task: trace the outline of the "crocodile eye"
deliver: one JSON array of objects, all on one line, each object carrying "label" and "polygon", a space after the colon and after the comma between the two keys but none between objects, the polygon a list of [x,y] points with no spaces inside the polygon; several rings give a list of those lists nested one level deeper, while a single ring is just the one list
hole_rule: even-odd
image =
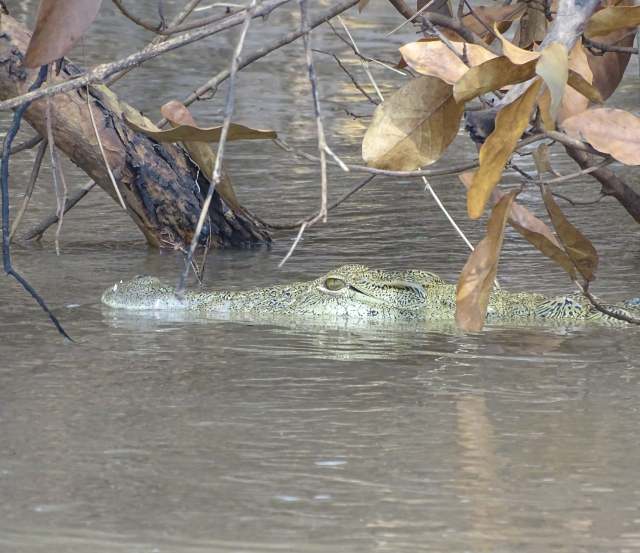
[{"label": "crocodile eye", "polygon": [[325,288],[331,291],[338,291],[346,286],[346,282],[338,278],[330,277],[326,279],[324,284]]}]

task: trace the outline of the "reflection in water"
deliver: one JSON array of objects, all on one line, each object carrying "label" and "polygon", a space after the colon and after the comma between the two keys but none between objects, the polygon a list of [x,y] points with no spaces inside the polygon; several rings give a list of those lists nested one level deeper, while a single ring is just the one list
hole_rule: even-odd
[{"label": "reflection in water", "polygon": [[[640,449],[639,374],[640,332],[639,328],[491,326],[482,333],[462,334],[450,326],[332,327],[277,321],[265,324],[189,318],[182,315],[121,313],[102,308],[98,297],[109,284],[139,274],[153,274],[174,282],[183,262],[181,256],[148,252],[130,221],[107,196],[97,191],[64,219],[61,257],[56,256],[50,240],[15,251],[15,263],[51,303],[78,344],[62,344],[38,308],[7,279],[0,279],[0,551],[23,553],[181,552],[345,552],[488,551],[504,553],[640,551],[640,489],[637,484]],[[305,279],[352,261],[389,269],[423,268],[454,281],[468,254],[435,205],[423,196],[421,182],[378,178],[332,214],[328,224],[311,228],[284,269],[277,266],[291,244],[291,233],[278,234],[272,250],[211,252],[205,286],[235,290]],[[293,44],[239,74],[238,118],[253,127],[275,128],[290,143],[311,152],[317,145],[299,44]],[[318,208],[318,173],[269,144],[229,144],[229,161],[239,197],[266,220],[294,220]],[[231,33],[139,68],[117,86],[123,97],[155,118],[160,104],[185,93],[225,66],[236,35]],[[612,300],[639,295],[640,255],[636,226],[613,201],[566,209],[573,222],[596,240],[601,259],[597,293]],[[341,111],[342,104],[366,114],[372,107],[358,96],[329,56],[317,56],[321,93],[330,143],[342,158],[359,161],[359,141],[365,126]],[[509,230],[500,269],[505,288],[555,294],[567,290],[566,278]],[[143,46],[151,37],[117,16],[111,3],[104,2],[99,20],[73,57],[83,62],[109,61]],[[401,19],[383,2],[371,2],[364,13],[347,18],[362,50],[396,60],[396,46],[413,38],[409,27],[382,39]],[[431,183],[473,242],[480,236],[483,225],[468,221],[459,183],[446,177]],[[293,12],[256,23],[247,40],[253,49],[299,23]],[[56,202],[45,178],[36,190],[26,224],[39,220]],[[12,209],[31,168],[30,154],[12,160]],[[314,45],[352,61],[352,52],[326,29],[314,33]],[[193,108],[203,124],[216,124],[224,93]],[[362,179],[331,170],[330,193],[335,199]],[[398,85],[397,76],[371,66],[383,91]],[[471,150],[460,141],[443,162],[460,163]],[[564,192],[575,198],[591,197],[593,190],[580,181]],[[37,2],[7,2],[19,14],[34,13]],[[634,107],[637,81],[632,80],[620,99]],[[526,191],[521,200],[539,214],[545,210]],[[87,178],[69,168],[69,186],[81,186]]]}]

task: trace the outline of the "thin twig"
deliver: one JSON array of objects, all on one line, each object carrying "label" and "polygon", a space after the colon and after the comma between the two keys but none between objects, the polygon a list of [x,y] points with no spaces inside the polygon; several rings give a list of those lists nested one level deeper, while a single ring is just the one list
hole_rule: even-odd
[{"label": "thin twig", "polygon": [[572,206],[589,205],[593,205],[601,202],[607,195],[601,193],[596,200],[586,201],[582,201],[574,200],[567,196],[556,192],[552,192],[552,195],[567,202]]},{"label": "thin twig", "polygon": [[28,150],[38,145],[42,142],[43,138],[39,135],[36,135],[21,143],[16,146],[12,147],[11,151],[11,155],[14,155],[25,150]]},{"label": "thin twig", "polygon": [[301,18],[301,29],[303,32],[303,42],[307,67],[308,79],[311,87],[314,115],[316,123],[317,135],[317,146],[320,158],[321,186],[321,200],[319,213],[323,221],[327,222],[328,187],[327,178],[327,164],[326,160],[327,146],[323,123],[319,98],[317,78],[311,45],[310,29],[308,19],[308,15],[307,0],[298,0]]},{"label": "thin twig", "polygon": [[[24,240],[40,239],[42,236],[48,229],[59,221],[57,210],[46,217],[39,223],[26,232],[22,238]],[[63,211],[63,216],[71,209],[95,187],[97,183],[90,181],[85,186],[67,198]]]},{"label": "thin twig", "polygon": [[[371,72],[369,67],[369,63],[364,56],[360,55],[362,66],[370,82],[374,88],[381,102],[384,102],[384,99],[380,90]],[[359,54],[361,53],[354,39],[344,21],[339,15],[338,17],[339,21],[343,27],[352,44],[353,50]]]},{"label": "thin twig", "polygon": [[89,86],[86,87],[87,106],[95,136],[98,144],[101,155],[114,190],[119,201],[124,211],[126,211],[127,207],[125,202],[119,189],[115,178],[108,162],[102,143],[91,105],[91,96]]},{"label": "thin twig", "polygon": [[[39,240],[49,227],[58,222],[58,217],[55,213],[48,216],[37,225],[27,232],[23,239],[28,240],[37,237]],[[63,211],[63,215],[79,203],[79,201],[87,195],[89,191],[93,189],[95,185],[95,181],[88,181],[80,191],[76,192],[65,204]],[[192,12],[202,0],[190,0],[184,7],[171,23],[172,26],[182,23]],[[110,86],[128,74],[134,68],[132,67],[112,75],[107,81],[105,85]],[[150,45],[158,44],[167,39],[162,36],[154,38]]]},{"label": "thin twig", "polygon": [[[249,65],[281,47],[294,41],[303,35],[302,30],[296,30],[268,44],[263,47],[248,54],[241,59],[238,66],[238,70],[242,70]],[[206,95],[216,91],[219,85],[228,79],[230,75],[229,69],[225,69],[199,87],[181,102],[187,107],[199,99]],[[316,27],[357,4],[359,0],[344,0],[325,12],[315,17],[310,23],[311,29]],[[164,127],[169,122],[165,119],[161,119],[157,124],[158,127]]]},{"label": "thin twig", "polygon": [[[368,177],[363,181],[351,189],[337,200],[330,204],[327,209],[329,212],[335,209],[368,184],[374,179],[376,178],[376,174]],[[286,224],[275,224],[267,223],[268,227],[275,230],[290,230],[298,228],[305,223],[309,224],[317,214],[315,214],[292,223]]]},{"label": "thin twig", "polygon": [[468,239],[462,230],[457,224],[453,218],[443,204],[431,186],[429,182],[426,177],[422,177],[422,179],[425,184],[424,192],[429,192],[436,203],[460,237],[461,237],[470,250],[474,252],[474,247]]},{"label": "thin twig", "polygon": [[246,12],[236,47],[233,56],[230,69],[230,74],[225,107],[225,114],[217,151],[212,177],[206,197],[202,205],[200,214],[191,243],[184,268],[176,288],[176,294],[182,294],[195,252],[198,246],[201,232],[207,217],[215,188],[220,183],[222,172],[222,164],[227,137],[235,107],[235,86],[240,57],[251,21],[256,12],[256,0],[252,0]]},{"label": "thin twig", "polygon": [[[138,65],[168,52],[203,39],[238,25],[246,19],[246,14],[236,13],[217,23],[191,31],[169,39],[159,44],[145,48],[126,57],[111,63],[101,64],[84,74],[49,87],[32,91],[0,102],[0,111],[6,111],[17,107],[27,102],[41,98],[78,89],[97,82],[102,82],[110,76],[124,69]],[[280,6],[291,0],[264,0],[262,4],[252,12],[252,17],[266,16]]]},{"label": "thin twig", "polygon": [[[58,222],[55,234],[55,240],[56,254],[60,255],[60,236],[62,228],[64,213],[64,206],[66,206],[68,189],[65,176],[63,171],[58,149],[54,147],[53,151],[53,155],[55,159],[55,164],[57,168],[59,182],[62,192],[58,208]],[[52,163],[52,170],[56,170],[55,169]]]},{"label": "thin twig", "polygon": [[387,33],[385,34],[383,38],[387,38],[399,30],[419,16],[425,11],[433,4],[434,0],[429,0],[424,6],[417,11],[409,18],[408,18],[402,23]]},{"label": "thin twig", "polygon": [[[170,24],[171,27],[178,25],[184,21],[195,9],[197,7],[201,0],[190,0],[176,16]],[[126,69],[111,76],[105,83],[108,86],[110,86],[119,80],[135,68],[135,66]],[[168,39],[166,36],[156,36],[147,47],[153,46],[161,43]]]},{"label": "thin twig", "polygon": [[[55,237],[55,245],[56,255],[60,255],[59,235],[63,219],[63,208],[66,198],[62,197],[67,194],[61,190],[61,184],[59,180],[58,158],[55,151],[55,143],[53,135],[52,124],[51,97],[46,97],[45,121],[46,125],[47,141],[50,157],[52,180],[56,197],[57,211],[59,219]],[[49,78],[52,76],[51,65],[49,68]]]},{"label": "thin twig", "polygon": [[32,197],[40,170],[44,156],[47,151],[47,141],[41,142],[36,154],[31,173],[25,192],[24,199],[11,227],[10,237],[10,241],[12,240]]},{"label": "thin twig", "polygon": [[[3,249],[3,266],[6,273],[14,278],[28,292],[47,314],[59,332],[69,340],[73,341],[64,329],[57,318],[51,311],[43,299],[24,277],[13,268],[11,260],[9,221],[9,192],[8,188],[9,174],[9,162],[11,145],[19,130],[22,117],[29,105],[28,102],[23,104],[15,111],[12,123],[5,137],[2,152],[2,162],[0,168],[0,172],[2,203],[2,227]],[[45,80],[47,73],[47,65],[41,67],[35,82],[29,87],[30,91],[38,88]]]},{"label": "thin twig", "polygon": [[[443,169],[420,170],[410,171],[396,171],[380,169],[356,164],[345,164],[349,171],[367,173],[375,175],[394,177],[430,177],[455,174],[473,169],[478,167],[478,162],[474,161],[461,165],[453,166]],[[285,151],[295,156],[306,160],[315,164],[320,161],[319,157],[313,155],[301,150],[296,149],[292,147],[282,139],[273,139],[273,143]],[[338,165],[338,163],[327,159],[327,163],[333,165]]]},{"label": "thin twig", "polygon": [[213,15],[195,20],[185,24],[172,26],[168,28],[164,28],[163,22],[156,24],[150,23],[132,14],[128,11],[120,0],[112,0],[122,14],[137,25],[143,28],[159,35],[168,36],[178,33],[203,27],[219,21],[223,19],[244,11],[243,9],[230,13]]},{"label": "thin twig", "polygon": [[336,54],[322,50],[317,49],[313,49],[314,52],[324,54],[333,57],[336,62],[340,68],[349,78],[355,87],[360,93],[366,97],[369,102],[377,106],[380,102],[367,93],[361,85],[357,81],[354,76],[350,73],[338,56]]},{"label": "thin twig", "polygon": [[624,313],[615,311],[604,305],[589,291],[589,282],[587,282],[583,285],[574,280],[574,284],[579,288],[581,292],[589,301],[594,308],[598,311],[615,319],[627,322],[631,324],[640,325],[640,319]]}]

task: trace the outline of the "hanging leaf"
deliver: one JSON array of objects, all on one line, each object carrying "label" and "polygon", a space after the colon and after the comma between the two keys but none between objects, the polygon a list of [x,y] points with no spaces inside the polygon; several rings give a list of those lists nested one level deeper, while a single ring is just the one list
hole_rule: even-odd
[{"label": "hanging leaf", "polygon": [[624,28],[635,27],[640,25],[640,6],[613,6],[601,10],[593,14],[588,21],[584,33],[586,37],[591,38],[607,34],[614,31]]},{"label": "hanging leaf", "polygon": [[550,104],[549,109],[552,120],[556,119],[558,111],[565,89],[568,78],[568,52],[565,46],[557,42],[554,42],[542,50],[536,66],[536,72],[545,82],[550,93]]},{"label": "hanging leaf", "polygon": [[64,56],[87,30],[97,15],[101,4],[101,0],[40,0],[34,31],[25,54],[24,63],[26,67],[38,67],[60,58]]},{"label": "hanging leaf", "polygon": [[[171,129],[160,131],[140,126],[125,117],[125,121],[129,127],[152,138],[158,142],[167,142],[172,143],[186,141],[213,142],[218,142],[222,131],[222,126],[205,128],[192,125],[180,125]],[[227,137],[228,141],[242,140],[271,139],[276,138],[278,134],[274,131],[253,129],[242,125],[231,123]]]},{"label": "hanging leaf", "polygon": [[609,154],[617,160],[627,165],[640,165],[640,118],[624,110],[608,108],[596,108],[584,111],[563,121],[562,128],[571,137],[588,142],[598,151]]},{"label": "hanging leaf", "polygon": [[358,11],[361,12],[362,12],[369,2],[369,0],[359,0],[358,5]]},{"label": "hanging leaf", "polygon": [[[439,41],[430,41],[426,42],[410,42],[399,49],[407,65],[420,74],[433,76],[441,79],[449,84],[453,84],[460,79],[469,68],[445,44]],[[476,66],[497,56],[493,53],[479,45],[456,42],[450,42],[455,50],[462,55],[465,51],[470,66]]]},{"label": "hanging leaf", "polygon": [[481,216],[492,191],[500,179],[505,165],[509,159],[517,143],[527,126],[542,83],[542,79],[537,79],[519,98],[501,109],[496,118],[495,128],[480,149],[479,156],[480,168],[475,172],[472,185],[467,194],[467,204],[469,216],[474,219]]},{"label": "hanging leaf", "polygon": [[487,308],[497,272],[498,264],[503,241],[504,229],[511,206],[520,190],[515,190],[508,193],[496,204],[488,221],[486,234],[470,255],[462,271],[457,284],[455,321],[459,328],[468,331],[478,331],[482,329],[486,316]]},{"label": "hanging leaf", "polygon": [[503,53],[513,64],[524,64],[536,60],[540,57],[541,53],[523,49],[515,45],[505,38],[494,25],[494,31],[498,37],[502,45]]},{"label": "hanging leaf", "polygon": [[454,85],[453,91],[455,100],[462,103],[493,90],[498,90],[508,85],[527,81],[535,75],[535,60],[525,64],[515,64],[504,56],[489,60],[477,66],[470,68]]},{"label": "hanging leaf", "polygon": [[[515,229],[516,225],[530,231],[541,235],[558,248],[562,247],[547,224],[533,214],[531,211],[514,200],[511,206],[508,221]],[[473,177],[473,172],[466,172],[459,175],[459,178],[468,191],[471,185]],[[491,194],[491,202],[494,206],[506,193],[496,187]]]},{"label": "hanging leaf", "polygon": [[[216,154],[208,143],[195,141],[184,141],[183,144],[191,157],[210,182],[212,180]],[[188,109],[182,102],[176,101],[171,101],[164,104],[161,108],[161,113],[173,127],[177,127],[181,125],[197,126],[195,121],[192,115]],[[230,206],[236,213],[243,209],[236,195],[229,174],[223,169],[220,180],[215,189],[229,207]]]},{"label": "hanging leaf", "polygon": [[376,108],[372,121],[364,136],[362,147],[362,155],[367,165],[381,169],[398,170],[413,170],[433,163],[439,159],[457,134],[464,105],[456,103],[453,98],[451,85],[435,77],[424,76],[414,79],[397,91],[387,100]]},{"label": "hanging leaf", "polygon": [[553,198],[551,192],[547,186],[543,186],[543,199],[552,223],[561,242],[568,256],[571,260],[580,274],[588,281],[594,281],[598,263],[598,255],[593,245],[578,229],[569,222]]},{"label": "hanging leaf", "polygon": [[558,245],[550,240],[548,236],[510,220],[510,224],[530,243],[538,250],[565,270],[569,275],[572,280],[576,280],[576,270],[574,264],[565,251]]}]

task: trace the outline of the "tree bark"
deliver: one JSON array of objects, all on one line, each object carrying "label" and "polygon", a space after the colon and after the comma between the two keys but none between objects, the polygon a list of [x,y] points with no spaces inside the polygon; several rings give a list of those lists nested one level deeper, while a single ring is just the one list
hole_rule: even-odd
[{"label": "tree bark", "polygon": [[[46,136],[46,102],[51,101],[52,124],[55,145],[116,201],[117,197],[98,144],[88,109],[92,110],[106,157],[127,207],[127,212],[143,233],[150,245],[160,248],[188,248],[194,233],[202,201],[210,184],[181,147],[170,144],[160,144],[128,127],[122,116],[153,128],[153,124],[132,107],[121,101],[104,85],[89,86],[89,100],[85,88],[34,101],[25,114],[25,120],[42,136]],[[265,225],[245,209],[228,207],[215,191],[209,214],[209,219],[201,235],[201,243],[213,248],[253,246],[270,242],[270,235]],[[28,30],[10,16],[2,14],[0,21],[0,100],[24,94],[35,78],[36,71],[27,70],[22,63],[30,37]],[[61,82],[80,74],[80,70],[67,61],[53,82]]]}]

